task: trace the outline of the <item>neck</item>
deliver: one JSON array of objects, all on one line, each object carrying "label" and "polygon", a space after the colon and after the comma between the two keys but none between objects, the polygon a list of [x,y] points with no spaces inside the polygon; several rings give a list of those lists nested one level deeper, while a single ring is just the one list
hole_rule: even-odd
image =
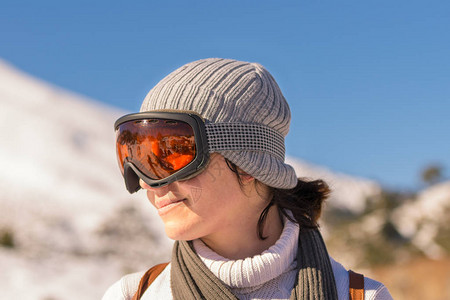
[{"label": "neck", "polygon": [[208,247],[221,256],[233,260],[242,259],[260,254],[275,244],[281,235],[283,229],[283,225],[277,208],[274,204],[269,210],[263,228],[262,235],[267,238],[263,240],[258,237],[257,225],[259,218],[259,214],[254,214],[255,217],[251,218],[241,218],[240,222],[231,227],[228,226],[219,232],[217,232],[212,235],[201,238],[201,239]]}]

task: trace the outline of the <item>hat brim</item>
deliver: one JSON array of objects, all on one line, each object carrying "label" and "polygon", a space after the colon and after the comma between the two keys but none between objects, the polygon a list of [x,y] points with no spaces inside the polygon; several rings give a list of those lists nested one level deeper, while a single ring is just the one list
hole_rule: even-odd
[{"label": "hat brim", "polygon": [[297,184],[298,180],[294,168],[288,164],[285,163],[279,159],[269,154],[258,151],[244,151],[229,150],[217,152],[235,164],[245,172],[266,185],[276,188],[283,189],[293,189]]}]

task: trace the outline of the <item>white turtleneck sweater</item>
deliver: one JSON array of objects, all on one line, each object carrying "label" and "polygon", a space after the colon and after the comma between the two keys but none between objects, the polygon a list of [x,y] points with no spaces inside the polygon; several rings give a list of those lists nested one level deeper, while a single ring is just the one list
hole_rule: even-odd
[{"label": "white turtleneck sweater", "polygon": [[[298,246],[298,238],[299,230],[298,225],[285,219],[285,225],[278,241],[272,246],[261,254],[250,258],[231,260],[223,257],[214,252],[200,240],[195,240],[193,244],[195,250],[201,259],[214,275],[224,282],[239,299],[289,299],[297,277],[296,264],[296,254]],[[107,300],[131,299],[137,288],[144,271],[126,276],[109,288],[102,299]],[[173,299],[170,286],[170,274],[171,266],[170,263],[151,285],[143,295],[142,300],[157,299]],[[340,264],[335,261],[330,257],[336,284],[339,300],[348,300],[348,287],[349,283],[347,270]],[[386,287],[380,283],[369,278],[365,278],[365,300],[388,300],[392,299]]]}]

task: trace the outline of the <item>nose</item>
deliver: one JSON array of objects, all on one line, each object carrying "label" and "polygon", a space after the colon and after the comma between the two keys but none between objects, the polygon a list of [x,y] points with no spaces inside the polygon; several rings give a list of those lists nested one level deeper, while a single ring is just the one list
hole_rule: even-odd
[{"label": "nose", "polygon": [[142,189],[146,190],[153,189],[153,188],[146,183],[141,179],[139,179],[139,185],[140,185]]},{"label": "nose", "polygon": [[168,193],[171,190],[173,190],[173,185],[174,183],[160,187],[152,187],[146,183],[141,179],[139,179],[139,183],[142,189],[146,190],[148,193],[149,191],[158,196],[161,197]]}]

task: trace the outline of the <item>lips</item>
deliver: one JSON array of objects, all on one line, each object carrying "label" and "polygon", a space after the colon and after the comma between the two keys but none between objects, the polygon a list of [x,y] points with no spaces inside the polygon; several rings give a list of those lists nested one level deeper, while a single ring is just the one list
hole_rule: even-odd
[{"label": "lips", "polygon": [[173,205],[184,201],[188,199],[184,198],[182,199],[162,199],[156,202],[155,201],[155,205],[158,210],[166,207],[171,206]]}]

